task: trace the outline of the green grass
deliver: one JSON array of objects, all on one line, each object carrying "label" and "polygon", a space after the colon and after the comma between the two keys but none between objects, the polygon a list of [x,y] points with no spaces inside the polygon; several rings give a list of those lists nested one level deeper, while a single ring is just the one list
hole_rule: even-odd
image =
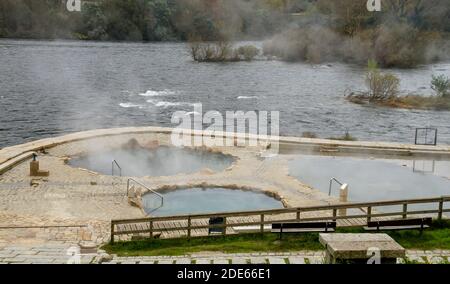
[{"label": "green grass", "polygon": [[[309,250],[322,250],[324,249],[319,242],[317,233],[290,234],[283,234],[283,240],[278,240],[279,234],[265,233],[267,234],[251,234],[235,235],[223,237],[207,237],[193,238],[189,240],[185,239],[152,239],[124,242],[117,242],[112,245],[108,244],[103,247],[108,253],[112,253],[121,256],[135,256],[182,255],[191,253],[206,252],[242,253],[261,252],[283,252]],[[417,230],[412,230],[385,232],[393,238],[406,249],[413,249],[428,250],[439,249],[450,250],[450,221],[435,221],[430,229],[425,230],[422,234]],[[354,228],[348,229],[338,228],[337,233],[362,233],[365,231],[361,228]]]},{"label": "green grass", "polygon": [[278,234],[273,234],[268,233],[264,234],[250,234],[234,235],[223,237],[219,236],[215,237],[205,237],[193,238],[189,240],[185,239],[153,239],[124,242],[117,242],[112,245],[108,244],[103,247],[107,252],[117,254],[120,256],[146,256],[169,255],[183,255],[189,253],[203,252],[207,251],[212,252],[237,253],[258,252],[282,252],[308,250],[319,250],[323,249],[319,242],[317,233],[299,234],[283,234],[283,240],[279,240]]},{"label": "green grass", "polygon": [[435,221],[431,229],[426,230],[425,229],[421,236],[419,231],[407,230],[403,231],[389,232],[388,234],[398,242],[402,246],[407,249],[415,249],[428,250],[437,249],[450,250],[450,221]]}]

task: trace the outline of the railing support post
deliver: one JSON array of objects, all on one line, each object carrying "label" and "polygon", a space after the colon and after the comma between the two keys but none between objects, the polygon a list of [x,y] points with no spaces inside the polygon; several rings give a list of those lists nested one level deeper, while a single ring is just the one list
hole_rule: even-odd
[{"label": "railing support post", "polygon": [[336,218],[335,218],[337,215],[337,209],[333,209],[333,221],[336,222]]},{"label": "railing support post", "polygon": [[187,234],[188,238],[191,238],[191,218],[192,217],[188,216],[188,227]]},{"label": "railing support post", "polygon": [[264,214],[261,214],[260,218],[261,222],[260,229],[261,234],[264,234],[264,224],[265,218]]},{"label": "railing support post", "polygon": [[372,218],[371,217],[372,212],[372,208],[370,205],[367,209],[367,223],[371,222]]},{"label": "railing support post", "polygon": [[438,219],[441,220],[442,220],[443,214],[443,209],[444,199],[443,197],[441,201],[439,201],[439,206]]},{"label": "railing support post", "polygon": [[115,243],[114,242],[114,224],[115,223],[111,222],[111,244]]},{"label": "railing support post", "polygon": [[150,238],[153,238],[153,221],[150,221],[149,224],[150,234]]},{"label": "railing support post", "polygon": [[299,210],[297,210],[296,215],[297,222],[298,221],[300,221],[301,217],[300,219],[301,215],[301,211]]},{"label": "railing support post", "polygon": [[223,236],[227,235],[226,234],[227,226],[227,217],[223,217]]},{"label": "railing support post", "polygon": [[404,204],[403,205],[403,216],[402,214],[403,219],[407,219],[407,212],[408,204],[406,203]]}]

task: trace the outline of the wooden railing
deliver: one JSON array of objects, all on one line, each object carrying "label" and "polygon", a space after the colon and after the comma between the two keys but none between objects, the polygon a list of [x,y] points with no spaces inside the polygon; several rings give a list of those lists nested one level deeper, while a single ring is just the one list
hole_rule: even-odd
[{"label": "wooden railing", "polygon": [[[186,232],[186,235],[189,239],[193,230],[203,229],[222,228],[223,235],[227,234],[227,228],[230,228],[254,226],[258,227],[260,232],[264,234],[264,225],[269,225],[275,222],[292,222],[301,221],[303,222],[314,221],[362,219],[364,222],[354,226],[363,226],[375,218],[398,216],[405,219],[412,215],[425,215],[429,216],[435,214],[437,219],[442,219],[445,212],[450,212],[450,208],[444,208],[445,203],[450,202],[450,196],[445,196],[434,198],[398,200],[362,203],[352,203],[333,205],[265,210],[238,212],[229,212],[209,214],[184,215],[180,216],[155,217],[138,219],[116,220],[111,220],[111,242],[114,242],[116,235],[128,235],[148,233],[151,238],[157,233],[180,231]],[[195,220],[207,220],[219,217],[223,218],[223,224],[212,225],[196,224]],[[376,209],[389,206],[402,206],[402,210],[394,212],[385,212]],[[427,204],[429,209],[435,207],[435,209],[419,210],[411,210],[410,205],[417,205],[420,204]],[[226,222],[234,217],[253,217],[254,221],[238,220],[233,220],[236,222]],[[338,213],[349,209],[357,209],[357,214],[347,214],[353,212],[349,212],[338,214]],[[307,213],[317,213],[317,216],[310,217],[301,215]],[[155,226],[156,223],[166,222],[165,226]],[[273,216],[279,217],[270,220],[266,217]],[[290,214],[294,216],[286,218],[285,214]]]}]

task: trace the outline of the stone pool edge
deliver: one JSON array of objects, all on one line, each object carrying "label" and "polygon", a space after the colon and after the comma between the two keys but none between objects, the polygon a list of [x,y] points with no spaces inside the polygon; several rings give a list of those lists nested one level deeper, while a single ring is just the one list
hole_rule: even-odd
[{"label": "stone pool edge", "polygon": [[[287,199],[285,198],[277,192],[263,189],[251,186],[243,185],[231,184],[219,185],[211,183],[205,182],[200,183],[190,183],[185,185],[181,184],[164,185],[151,189],[158,193],[162,193],[180,190],[184,189],[201,188],[224,188],[232,190],[238,190],[259,193],[261,193],[276,200],[280,201],[284,208],[291,208]],[[144,215],[150,217],[150,215],[145,212],[142,199],[144,195],[151,193],[152,191],[147,189],[143,189],[139,191],[134,193],[134,196],[128,197],[129,203],[132,206],[139,208]]]},{"label": "stone pool edge", "polygon": [[[313,147],[328,147],[341,149],[349,153],[356,152],[375,153],[385,153],[409,155],[416,154],[444,156],[450,158],[450,145],[441,145],[433,146],[417,145],[393,142],[353,141],[338,141],[334,140],[306,138],[282,136],[272,136],[264,140],[270,143],[279,143],[280,148],[296,149],[301,150],[302,147],[310,148]],[[134,134],[143,134],[147,133],[166,134],[170,135],[175,128],[159,127],[149,126],[151,127],[133,127],[102,129],[98,129],[78,132],[56,137],[42,139],[18,145],[11,146],[0,149],[0,175],[12,168],[17,164],[30,158],[33,152],[45,149],[49,149],[63,144],[100,137],[116,136]],[[214,132],[215,138],[236,138],[257,139],[258,135],[221,132]],[[188,134],[195,136],[207,136],[212,134],[211,132],[199,130],[183,130]]]}]

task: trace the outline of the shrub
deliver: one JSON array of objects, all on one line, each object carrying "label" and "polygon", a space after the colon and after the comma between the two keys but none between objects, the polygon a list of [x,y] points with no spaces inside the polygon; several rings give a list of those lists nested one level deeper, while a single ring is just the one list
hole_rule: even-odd
[{"label": "shrub", "polygon": [[366,83],[369,88],[369,101],[383,101],[395,98],[397,96],[399,87],[400,80],[393,74],[388,73],[384,74],[380,72],[376,62],[372,60],[369,60],[368,65],[368,71],[366,77]]},{"label": "shrub", "polygon": [[198,62],[233,62],[243,60],[250,61],[254,59],[259,53],[259,49],[254,46],[250,45],[246,45],[235,49],[229,41],[225,40],[214,42],[204,42],[200,40],[195,40],[190,43],[191,54],[193,59]]},{"label": "shrub", "polygon": [[194,41],[196,42],[191,42],[190,46],[191,50],[191,54],[194,60],[200,62],[218,62],[235,61],[239,60],[237,55],[232,46],[229,42],[225,41],[213,42],[206,42]]},{"label": "shrub", "polygon": [[450,79],[447,77],[443,75],[439,75],[439,76],[432,75],[431,86],[431,87],[439,96],[447,98],[447,97],[450,98]]},{"label": "shrub", "polygon": [[238,48],[237,51],[238,55],[243,57],[246,61],[250,61],[254,59],[255,57],[259,55],[260,52],[258,48],[252,45],[246,45]]},{"label": "shrub", "polygon": [[373,48],[374,55],[378,63],[384,67],[390,67],[411,68],[426,62],[425,55],[428,46],[433,40],[427,37],[426,34],[420,32],[416,29],[406,24],[394,24],[392,25],[383,25],[376,30],[375,38],[373,40],[374,47]]}]

